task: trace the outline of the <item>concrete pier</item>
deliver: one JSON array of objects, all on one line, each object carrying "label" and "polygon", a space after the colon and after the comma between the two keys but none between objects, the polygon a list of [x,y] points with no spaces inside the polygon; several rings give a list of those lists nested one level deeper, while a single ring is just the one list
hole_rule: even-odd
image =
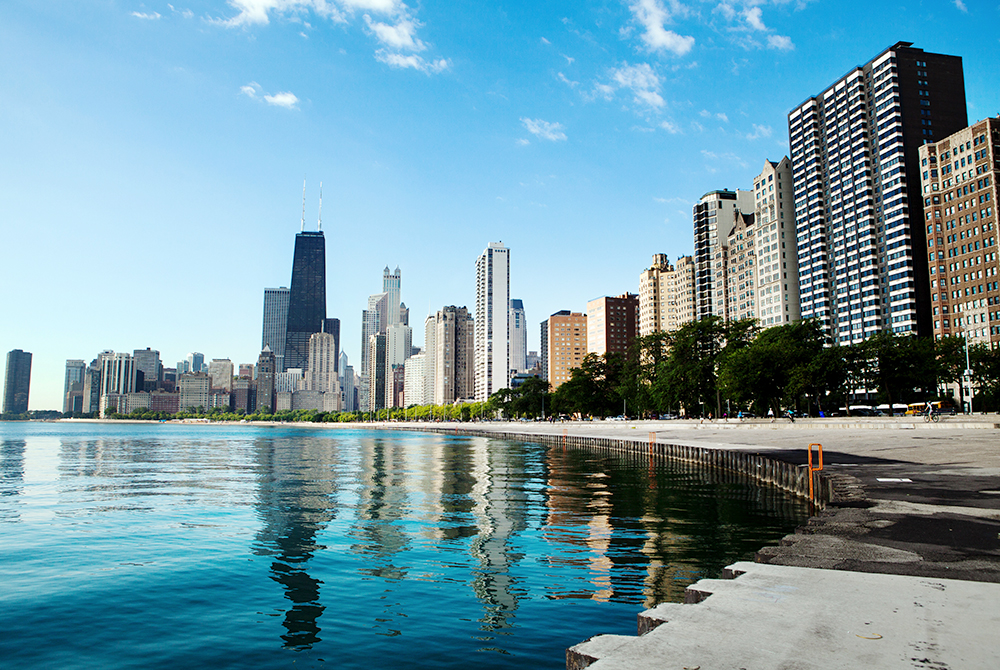
[{"label": "concrete pier", "polygon": [[807,568],[738,563],[726,569],[735,580],[701,580],[687,588],[687,604],[663,604],[639,615],[639,628],[649,631],[640,637],[598,636],[567,650],[567,669],[576,670],[587,667],[597,670],[689,669],[845,669],[867,668],[890,669],[996,668],[1000,654],[996,633],[1000,630],[1000,585]]}]

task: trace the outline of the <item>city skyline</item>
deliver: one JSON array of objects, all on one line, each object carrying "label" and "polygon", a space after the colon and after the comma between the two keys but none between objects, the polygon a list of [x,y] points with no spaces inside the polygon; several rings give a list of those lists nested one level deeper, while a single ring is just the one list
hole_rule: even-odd
[{"label": "city skyline", "polygon": [[[482,7],[394,9],[392,15],[345,13],[343,22],[306,12],[282,13],[259,3],[269,21],[255,23],[223,1],[172,11],[167,4],[75,5],[59,16],[42,3],[20,2],[0,7],[0,50],[12,65],[0,78],[10,104],[0,114],[9,132],[0,142],[10,157],[0,188],[3,281],[14,289],[3,299],[0,343],[34,352],[31,409],[61,408],[65,360],[151,346],[170,364],[193,350],[243,363],[259,355],[261,288],[288,284],[291,234],[298,231],[302,174],[307,175],[307,211],[316,212],[320,180],[325,182],[329,314],[341,318],[346,351],[354,364],[364,296],[352,289],[387,263],[407,271],[415,322],[446,304],[474,304],[474,258],[487,239],[501,239],[519,255],[510,293],[524,299],[528,326],[561,309],[581,310],[592,298],[636,290],[635,275],[655,252],[672,258],[693,253],[690,207],[710,190],[749,188],[762,163],[788,154],[786,116],[794,107],[901,39],[925,51],[962,56],[970,124],[1000,111],[1000,96],[989,70],[1000,50],[997,42],[971,43],[962,37],[976,24],[996,19],[997,9],[943,2],[908,12],[866,4],[864,26],[847,22],[856,8],[840,3],[690,5],[685,12],[659,2],[559,5],[468,18]],[[129,281],[98,290],[89,260],[126,258]],[[412,49],[391,49],[378,26],[400,26],[404,10],[413,20]],[[71,340],[43,328],[52,311],[75,324]],[[214,293],[209,267],[225,256],[226,288]],[[564,283],[583,263],[602,268]],[[126,302],[128,309],[101,310],[101,301]],[[538,349],[536,327],[528,327],[528,349]],[[490,19],[506,29],[502,48]],[[34,230],[52,231],[41,245]]]}]

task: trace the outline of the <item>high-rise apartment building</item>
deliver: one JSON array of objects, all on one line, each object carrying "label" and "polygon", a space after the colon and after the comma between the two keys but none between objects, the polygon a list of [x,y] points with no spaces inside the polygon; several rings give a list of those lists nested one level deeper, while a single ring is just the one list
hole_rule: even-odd
[{"label": "high-rise apartment building", "polygon": [[283,368],[308,368],[308,340],[314,333],[322,331],[326,315],[325,238],[322,230],[314,231],[303,231],[296,234],[291,279],[289,288]]},{"label": "high-rise apartment building", "polygon": [[179,397],[178,404],[180,411],[188,411],[192,409],[202,411],[206,411],[212,407],[211,392],[211,378],[207,372],[193,372],[181,375],[177,383]]},{"label": "high-rise apartment building", "polygon": [[401,311],[401,272],[398,265],[394,272],[390,272],[389,267],[385,266],[383,273],[383,291],[386,295],[385,320],[385,327],[400,323]]},{"label": "high-rise apartment building", "polygon": [[135,390],[135,370],[132,355],[124,352],[103,352],[100,356],[101,363],[100,374],[100,392],[99,411],[102,419],[107,411],[114,411],[118,412],[126,410],[120,401]]},{"label": "high-rise apartment building", "polygon": [[723,254],[724,263],[717,276],[719,283],[725,283],[725,313],[720,315],[727,320],[737,320],[756,318],[756,290],[757,276],[756,247],[755,240],[757,231],[753,214],[736,213],[734,226],[728,235]]},{"label": "high-rise apartment building", "polygon": [[929,278],[923,256],[927,248],[924,201],[920,193],[919,145],[940,139],[968,126],[961,57],[928,53],[900,41],[792,110],[788,116],[794,195],[801,317],[818,319],[836,343],[856,343],[883,330],[909,334],[930,334],[931,326]]},{"label": "high-rise apartment building", "polygon": [[511,374],[524,371],[526,367],[527,339],[527,327],[522,299],[511,299],[509,327],[510,357]]},{"label": "high-rise apartment building", "polygon": [[725,279],[726,257],[727,250],[726,241],[737,221],[737,214],[753,214],[753,193],[749,191],[716,190],[705,194],[693,208],[693,217],[695,248],[695,285],[697,318],[702,319],[712,315],[726,318],[727,302],[727,287]]},{"label": "high-rise apartment building", "polygon": [[475,399],[481,402],[487,400],[492,393],[509,386],[510,372],[510,290],[509,286],[510,270],[509,250],[500,242],[491,242],[477,260],[477,297],[475,323]]},{"label": "high-rise apartment building", "polygon": [[204,354],[197,352],[191,352],[186,357],[186,372],[201,372],[205,371]]},{"label": "high-rise apartment building", "polygon": [[676,266],[670,264],[665,254],[654,254],[651,266],[640,274],[638,301],[638,334],[643,337],[662,331],[671,332],[688,322],[696,319],[695,264],[692,256],[682,256],[677,259]]},{"label": "high-rise apartment building", "polygon": [[234,365],[230,359],[213,359],[206,368],[211,381],[211,388],[231,392],[234,373]]},{"label": "high-rise apartment building", "polygon": [[406,406],[430,404],[425,395],[426,384],[425,375],[427,355],[424,351],[410,357],[406,362],[404,372],[404,401]]},{"label": "high-rise apartment building", "polygon": [[[383,333],[376,333],[370,337],[368,348],[368,356],[370,372],[367,379],[368,389],[366,411],[374,412],[385,408],[385,404],[387,381],[384,373],[386,365],[386,344],[387,336]],[[391,386],[391,378],[388,385]]]},{"label": "high-rise apartment building", "polygon": [[385,335],[385,366],[379,370],[372,370],[373,374],[379,373],[385,376],[385,391],[386,395],[384,407],[398,407],[401,388],[396,389],[393,381],[395,369],[404,367],[406,361],[412,353],[412,329],[397,322],[388,326]]},{"label": "high-rise apartment building", "polygon": [[760,326],[764,328],[800,320],[799,303],[798,260],[794,214],[794,194],[791,163],[786,156],[779,161],[766,161],[764,167],[754,180],[755,222],[756,230],[756,316]]},{"label": "high-rise apartment building", "polygon": [[564,310],[551,315],[547,321],[547,351],[544,355],[548,364],[547,378],[553,391],[569,379],[571,369],[580,367],[587,352],[587,315]]},{"label": "high-rise apartment building", "polygon": [[983,120],[935,142],[923,145],[919,148],[921,188],[924,205],[924,229],[927,239],[927,269],[930,281],[932,326],[935,339],[950,335],[963,335],[972,343],[982,343],[992,348],[1000,344],[1000,291],[998,287],[997,204],[1000,193],[997,181],[1000,176],[1000,117]]},{"label": "high-rise apartment building", "polygon": [[437,405],[450,404],[458,400],[472,398],[474,394],[475,380],[474,362],[475,342],[475,323],[466,307],[445,306],[434,315],[429,316],[425,324],[426,377],[429,389],[429,402]]},{"label": "high-rise apartment building", "polygon": [[601,355],[608,353],[625,354],[638,332],[638,295],[629,293],[614,297],[601,297],[587,302],[587,325],[586,352]]},{"label": "high-rise apartment building", "polygon": [[284,359],[285,343],[287,330],[289,298],[290,293],[287,287],[265,288],[264,293],[261,350],[267,345],[275,355],[277,370],[282,372],[285,368]]},{"label": "high-rise apartment building", "polygon": [[83,390],[87,366],[84,360],[71,359],[66,361],[64,384],[64,394],[63,413],[83,412]]},{"label": "high-rise apartment building", "polygon": [[3,414],[22,414],[28,412],[28,405],[30,385],[32,354],[19,349],[15,349],[7,353],[5,376]]},{"label": "high-rise apartment building", "polygon": [[323,332],[314,334],[310,337],[309,348],[309,366],[305,374],[305,390],[327,394],[339,394],[337,369],[338,363],[337,344],[333,334]]},{"label": "high-rise apartment building", "polygon": [[257,372],[255,389],[256,411],[261,412],[273,413],[276,407],[275,386],[276,364],[275,355],[266,344],[259,356],[257,364]]}]

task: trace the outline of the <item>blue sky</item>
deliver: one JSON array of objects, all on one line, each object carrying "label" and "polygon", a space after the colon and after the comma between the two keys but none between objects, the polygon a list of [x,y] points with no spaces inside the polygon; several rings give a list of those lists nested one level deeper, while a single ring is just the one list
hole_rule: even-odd
[{"label": "blue sky", "polygon": [[764,161],[787,153],[787,110],[897,41],[963,57],[970,122],[1000,112],[1000,39],[978,28],[1000,20],[997,1],[948,0],[918,2],[626,0],[530,3],[355,0],[7,1],[0,3],[0,348],[33,351],[31,409],[60,408],[65,358],[92,359],[101,349],[157,348],[168,367],[191,350],[248,363],[260,352],[262,288],[289,284],[294,234],[299,231],[303,176],[307,180],[306,223],[315,227],[321,181],[328,262],[328,314],[342,320],[342,345],[354,363],[360,360],[360,315],[369,294],[380,291],[383,266],[400,267],[416,343],[423,340],[423,317],[447,303],[474,307],[475,259],[490,241],[502,240],[512,251],[512,295],[523,299],[529,322],[529,349],[538,348],[537,323],[559,309],[584,310],[587,299],[637,290],[639,274],[657,251],[674,257],[692,252],[690,207],[706,190],[748,188]]}]

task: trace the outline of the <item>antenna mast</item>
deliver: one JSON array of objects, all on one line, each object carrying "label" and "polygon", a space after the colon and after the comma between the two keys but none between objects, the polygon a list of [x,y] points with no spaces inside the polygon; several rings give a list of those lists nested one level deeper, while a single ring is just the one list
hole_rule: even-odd
[{"label": "antenna mast", "polygon": [[303,196],[302,215],[300,227],[300,232],[304,232],[305,201],[306,181],[304,176],[303,187]]},{"label": "antenna mast", "polygon": [[322,182],[320,182],[319,205],[318,230],[322,232]]}]

